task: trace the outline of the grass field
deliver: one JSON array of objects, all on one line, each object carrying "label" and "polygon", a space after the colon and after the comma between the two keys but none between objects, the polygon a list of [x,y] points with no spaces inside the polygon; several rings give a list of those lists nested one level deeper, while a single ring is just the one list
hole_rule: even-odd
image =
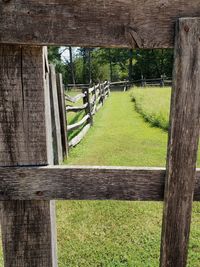
[{"label": "grass field", "polygon": [[[63,267],[68,266],[72,267],[76,266],[87,267],[91,266],[120,267],[153,267],[159,265],[159,252],[162,211],[162,203],[154,202],[128,202],[106,201],[57,201],[59,266]],[[151,166],[165,166],[166,155],[167,133],[161,129],[153,127],[148,123],[146,123],[143,117],[135,111],[135,104],[131,101],[133,92],[129,93],[113,93],[103,107],[96,116],[94,125],[83,142],[70,152],[70,158],[64,163],[68,164],[81,165]],[[200,267],[200,246],[199,242],[200,230],[200,205],[194,202],[189,255],[188,267]],[[166,103],[160,105],[162,112],[162,107],[165,112],[170,112],[166,106],[169,102],[170,89],[162,91],[146,89],[145,91],[148,100],[151,94],[153,100],[149,106],[154,106],[154,110],[158,110],[158,103]],[[148,101],[143,98],[143,103]]]},{"label": "grass field", "polygon": [[[159,254],[161,225],[162,213],[162,203],[158,202],[133,202],[111,201],[57,201],[57,223],[59,267],[159,267]],[[71,151],[69,159],[64,164],[83,165],[149,166],[165,166],[167,142],[167,132],[159,128],[153,127],[151,123],[146,123],[147,118],[135,111],[135,103],[141,107],[146,114],[154,114],[161,113],[168,123],[169,103],[170,89],[146,89],[144,90],[136,90],[124,93],[120,92],[111,94],[104,106],[97,114],[94,119],[94,125],[88,133],[83,142]],[[200,204],[194,203],[193,208],[192,227],[191,232],[188,267],[200,267]],[[132,102],[133,94],[136,102]]]}]

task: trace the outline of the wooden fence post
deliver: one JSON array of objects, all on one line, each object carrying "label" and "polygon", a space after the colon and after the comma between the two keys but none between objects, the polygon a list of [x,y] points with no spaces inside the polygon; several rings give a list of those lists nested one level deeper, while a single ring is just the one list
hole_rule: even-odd
[{"label": "wooden fence post", "polygon": [[83,104],[87,104],[86,103],[88,104],[86,108],[85,109],[85,113],[89,115],[89,117],[87,121],[88,124],[89,122],[92,127],[93,123],[93,119],[91,107],[90,98],[89,88],[85,88],[85,90],[84,88],[82,92],[86,95],[83,97]]},{"label": "wooden fence post", "polygon": [[50,67],[50,90],[51,108],[52,128],[53,140],[53,144],[54,160],[54,164],[60,164],[63,160],[62,144],[61,139],[61,134],[60,119],[58,103],[57,86],[56,79],[55,66],[51,64],[50,63],[49,69]]},{"label": "wooden fence post", "polygon": [[176,31],[175,58],[173,84],[170,121],[171,124],[169,137],[166,181],[162,236],[161,254],[160,267],[186,267],[187,255],[190,227],[192,207],[193,193],[196,171],[196,164],[200,126],[200,42],[199,38],[200,34],[200,18],[186,18],[178,20]]},{"label": "wooden fence post", "polygon": [[[0,45],[0,60],[1,64],[0,73],[0,105],[1,103],[0,115],[1,119],[0,124],[0,166],[24,166],[28,165],[39,166],[48,164],[47,145],[46,131],[44,70],[43,51],[42,47],[28,47],[9,45]],[[48,201],[5,201],[1,203],[1,229],[2,235],[5,267],[26,267],[30,266],[45,267],[57,267],[55,247],[52,242],[55,238],[54,234],[55,220],[55,214],[53,205]],[[42,194],[38,190],[36,194]]]},{"label": "wooden fence post", "polygon": [[66,112],[65,97],[63,85],[62,74],[61,75],[60,73],[56,75],[57,86],[58,102],[60,119],[61,137],[63,154],[63,158],[65,156],[68,156],[68,148],[67,131],[67,121]]}]

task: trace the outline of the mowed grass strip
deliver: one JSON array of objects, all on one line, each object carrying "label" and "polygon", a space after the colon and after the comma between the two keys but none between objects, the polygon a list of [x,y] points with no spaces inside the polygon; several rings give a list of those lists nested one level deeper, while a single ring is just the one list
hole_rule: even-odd
[{"label": "mowed grass strip", "polygon": [[104,106],[94,117],[94,126],[91,128],[86,137],[78,146],[70,151],[69,159],[65,161],[66,164],[81,165],[88,165],[133,166],[165,166],[167,142],[167,135],[163,130],[150,127],[135,110],[135,108],[130,96],[130,92],[115,92],[107,99]]}]

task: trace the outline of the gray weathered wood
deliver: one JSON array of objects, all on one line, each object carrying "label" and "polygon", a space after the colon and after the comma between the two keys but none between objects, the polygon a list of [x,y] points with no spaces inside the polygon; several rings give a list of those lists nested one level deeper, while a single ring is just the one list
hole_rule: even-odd
[{"label": "gray weathered wood", "polygon": [[74,97],[68,96],[70,95],[65,95],[65,98],[66,100],[71,102],[74,103],[78,102],[80,99],[85,97],[85,94],[83,93],[81,94],[79,94]]},{"label": "gray weathered wood", "polygon": [[[44,59],[43,66],[44,86],[45,109],[46,130],[46,135],[47,155],[47,161],[49,165],[54,165],[53,142],[52,129],[51,110],[50,96],[49,77],[49,70],[48,55],[48,51],[47,47],[43,47],[43,61]],[[50,213],[51,233],[51,242],[52,260],[53,258],[52,263],[53,267],[57,267],[57,239],[56,222],[55,201],[50,201]],[[48,207],[49,209],[49,204]]]},{"label": "gray weathered wood", "polygon": [[48,164],[52,165],[54,164],[53,147],[52,125],[51,114],[50,92],[49,81],[49,70],[48,55],[48,51],[47,47],[43,47],[43,61],[44,59],[43,66],[44,85],[44,90],[45,106],[46,132],[46,136],[47,154]]},{"label": "gray weathered wood", "polygon": [[57,88],[56,79],[55,66],[51,64],[50,67],[50,89],[51,109],[52,128],[53,142],[54,162],[54,164],[58,164],[62,162],[63,160],[62,142],[61,139],[61,132],[60,119],[58,101]]},{"label": "gray weathered wood", "polygon": [[79,133],[69,142],[69,146],[72,147],[76,146],[77,144],[81,142],[81,141],[85,136],[90,128],[90,126],[92,125],[88,124],[79,132],[81,133]]},{"label": "gray weathered wood", "polygon": [[101,102],[96,108],[97,113],[99,110],[103,105]]},{"label": "gray weathered wood", "polygon": [[47,45],[47,44],[80,46],[131,47],[157,48],[172,47],[174,44],[174,25],[177,18],[188,16],[193,17],[200,16],[200,4],[199,0],[167,0],[145,1],[141,2],[140,0],[122,1],[111,0],[107,1],[102,0],[98,1],[88,0],[51,1],[47,0],[39,1],[27,1],[23,0],[7,1],[1,0],[0,17],[0,42],[9,43],[18,43]]},{"label": "gray weathered wood", "polygon": [[61,135],[62,147],[63,157],[66,156],[68,156],[68,148],[67,131],[67,124],[66,111],[65,98],[63,85],[62,74],[58,73],[56,77],[57,85],[58,102],[60,119],[60,125]]},{"label": "gray weathered wood", "polygon": [[88,89],[83,89],[82,91],[84,95],[85,93],[85,98],[84,96],[83,101],[84,105],[85,103],[89,103],[88,104],[85,110],[86,115],[88,115],[87,123],[93,125],[93,117],[91,108],[90,97],[89,89],[87,88]]},{"label": "gray weathered wood", "polygon": [[185,267],[186,265],[192,208],[193,192],[195,181],[195,174],[200,126],[200,36],[200,18],[192,19],[192,17],[178,20],[176,35],[174,74],[173,90],[172,94],[171,113],[170,124],[171,122],[168,150],[168,155],[165,194],[165,200],[163,220],[161,255],[161,259],[160,266],[165,267]]},{"label": "gray weathered wood", "polygon": [[[35,199],[39,200],[48,199],[69,199],[67,200],[88,199],[94,200],[103,199],[129,200],[154,201],[162,201],[164,196],[165,172],[166,174],[165,168],[145,168],[123,167],[104,167],[64,166],[59,166],[35,167],[13,168],[0,168],[0,200],[17,199]],[[194,201],[200,201],[200,170],[198,170],[195,188]]]},{"label": "gray weathered wood", "polygon": [[[42,48],[36,47],[31,47],[0,45],[0,132],[0,166],[39,165],[48,163],[46,141],[44,93],[43,64],[44,66]],[[49,201],[5,201],[1,203],[1,227],[4,255],[4,267],[26,267],[30,266],[45,267],[56,266],[51,239],[52,223],[54,219],[52,215],[52,210]]]},{"label": "gray weathered wood", "polygon": [[83,110],[87,107],[88,103],[83,104],[85,105],[74,107],[76,106],[67,106],[66,109],[67,112],[79,112]]},{"label": "gray weathered wood", "polygon": [[71,131],[76,129],[83,125],[88,119],[90,117],[88,114],[86,115],[78,122],[71,125],[68,125],[67,128],[68,131]]}]

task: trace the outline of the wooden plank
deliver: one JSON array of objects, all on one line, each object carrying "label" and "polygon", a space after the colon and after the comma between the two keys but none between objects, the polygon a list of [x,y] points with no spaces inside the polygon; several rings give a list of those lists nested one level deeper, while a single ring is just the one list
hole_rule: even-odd
[{"label": "wooden plank", "polygon": [[67,131],[71,131],[76,129],[83,125],[88,119],[89,117],[88,113],[87,115],[86,115],[78,122],[71,125],[68,125],[67,127]]},{"label": "wooden plank", "polygon": [[93,118],[92,113],[90,99],[90,95],[88,87],[87,89],[83,89],[82,91],[85,95],[84,99],[83,97],[83,101],[84,105],[85,103],[89,103],[88,104],[85,110],[86,115],[88,115],[88,118],[87,123],[91,124],[92,127],[93,123]]},{"label": "wooden plank", "polygon": [[[31,47],[0,45],[0,109],[1,119],[0,124],[1,134],[0,147],[1,151],[0,156],[0,166],[39,165],[48,164],[47,154],[45,122],[44,78],[43,74],[44,66],[43,48],[35,47]],[[53,228],[52,226],[54,219],[49,201],[3,201],[1,204],[1,227],[4,256],[4,267],[38,266],[45,267],[57,266],[55,255],[51,241],[52,237],[51,233]],[[12,132],[12,135],[8,134]]]},{"label": "wooden plank", "polygon": [[79,112],[85,109],[88,105],[88,103],[85,104],[81,106],[73,107],[75,106],[67,106],[66,109],[67,112]]},{"label": "wooden plank", "polygon": [[72,147],[76,146],[77,144],[81,142],[81,141],[85,136],[90,128],[90,126],[92,125],[88,124],[80,131],[80,133],[75,136],[69,143],[69,146]]},{"label": "wooden plank", "polygon": [[76,1],[72,0],[66,1],[52,1],[46,0],[40,1],[36,1],[14,0],[16,1],[2,1],[0,12],[0,42],[5,43],[15,43],[49,45],[62,45],[81,46],[128,47],[143,48],[158,48],[173,47],[174,43],[174,27],[176,19],[184,16],[193,17],[200,16],[200,2],[197,0],[165,0],[145,1],[141,2],[140,0],[122,1],[110,0],[105,2],[104,0],[95,1],[91,0],[84,0]]},{"label": "wooden plank", "polygon": [[52,128],[53,142],[54,162],[54,164],[58,164],[62,163],[63,159],[62,143],[61,138],[61,132],[60,119],[58,101],[57,88],[56,79],[55,66],[51,64],[50,67],[50,89],[51,109]]},{"label": "wooden plank", "polygon": [[103,105],[101,102],[96,108],[97,113],[99,110]]},{"label": "wooden plank", "polygon": [[174,74],[170,121],[171,127],[168,148],[168,154],[166,180],[165,197],[162,237],[161,258],[160,266],[165,267],[185,267],[186,265],[192,208],[193,192],[195,181],[196,165],[200,125],[200,42],[199,38],[200,34],[200,18],[185,18],[179,20],[177,24],[176,35]]},{"label": "wooden plank", "polygon": [[66,100],[71,102],[74,103],[78,102],[80,99],[85,97],[85,95],[86,94],[82,93],[80,94],[79,94],[74,97],[68,96],[70,95],[65,95],[65,98]]},{"label": "wooden plank", "polygon": [[[38,50],[30,50],[23,48],[12,46],[4,46],[3,44],[0,48],[0,127],[0,166],[13,166],[14,162],[16,165],[29,165],[31,158],[35,165],[44,165],[47,161],[46,149],[43,149],[46,145],[45,113],[44,102],[44,92],[40,89],[43,85],[43,71],[39,72],[43,66],[42,56],[37,58],[38,54]],[[33,63],[30,58],[31,67],[28,66],[28,57],[33,57]],[[37,87],[36,88],[35,76],[37,80]]]},{"label": "wooden plank", "polygon": [[[46,135],[47,155],[47,161],[49,165],[53,165],[54,164],[53,143],[52,128],[51,111],[50,94],[49,79],[50,68],[49,70],[48,56],[48,52],[47,47],[43,47],[43,66],[44,86],[45,110],[46,130]],[[50,205],[50,213],[51,233],[51,241],[52,261],[52,265],[53,267],[57,267],[58,266],[57,261],[57,241],[56,220],[56,210],[55,201],[50,201],[50,202],[48,206],[48,209]]]},{"label": "wooden plank", "polygon": [[[82,200],[86,199],[91,200],[104,200],[108,199],[121,200],[148,201],[162,201],[164,197],[164,192],[165,176],[166,172],[164,168],[150,168],[118,167],[64,166],[59,166],[36,167],[12,168],[0,168],[0,200],[25,199],[47,200],[52,199]],[[200,170],[198,168],[195,188],[194,201],[200,201]]]},{"label": "wooden plank", "polygon": [[59,108],[60,122],[61,136],[62,146],[63,158],[66,156],[68,156],[68,148],[67,131],[67,124],[66,111],[65,98],[63,85],[62,74],[58,73],[56,77],[57,85],[58,103]]},{"label": "wooden plank", "polygon": [[45,107],[45,111],[46,129],[46,138],[47,152],[47,156],[48,164],[52,165],[54,164],[53,153],[53,142],[52,129],[51,110],[50,97],[49,78],[49,71],[48,56],[48,52],[47,47],[43,47],[43,68],[44,86],[44,91]]}]

